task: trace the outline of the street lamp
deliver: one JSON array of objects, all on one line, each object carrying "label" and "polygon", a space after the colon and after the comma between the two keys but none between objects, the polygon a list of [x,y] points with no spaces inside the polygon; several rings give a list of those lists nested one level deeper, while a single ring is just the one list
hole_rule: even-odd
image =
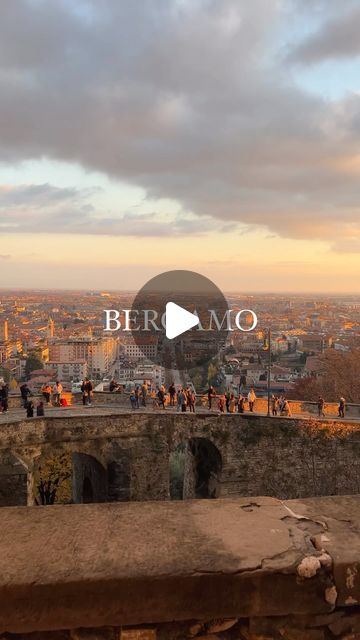
[{"label": "street lamp", "polygon": [[266,334],[264,346],[264,350],[268,349],[268,356],[267,379],[267,415],[269,418],[271,414],[270,407],[271,401],[270,397],[271,377],[271,368],[272,364],[271,355],[271,329],[269,326],[266,330]]}]

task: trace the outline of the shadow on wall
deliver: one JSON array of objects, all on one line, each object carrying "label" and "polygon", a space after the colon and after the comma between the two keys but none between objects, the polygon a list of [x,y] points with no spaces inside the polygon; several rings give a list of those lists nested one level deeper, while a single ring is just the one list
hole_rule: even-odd
[{"label": "shadow on wall", "polygon": [[215,445],[209,440],[205,438],[191,438],[185,443],[181,443],[170,456],[170,498],[174,500],[189,499],[193,498],[202,499],[217,498],[220,494],[220,488],[222,464],[221,454]]},{"label": "shadow on wall", "polygon": [[118,501],[127,501],[130,497],[130,483],[129,460],[125,456],[120,460],[112,461],[106,468],[93,456],[78,452],[62,452],[47,456],[41,456],[35,461],[33,476],[33,499],[35,504],[42,505],[80,503],[94,503]]}]

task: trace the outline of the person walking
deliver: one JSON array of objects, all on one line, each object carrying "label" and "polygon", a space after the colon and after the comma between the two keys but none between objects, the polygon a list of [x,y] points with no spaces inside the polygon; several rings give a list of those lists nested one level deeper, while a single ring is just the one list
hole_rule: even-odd
[{"label": "person walking", "polygon": [[338,417],[345,418],[346,402],[345,398],[344,397],[340,397],[338,411]]},{"label": "person walking", "polygon": [[218,410],[221,412],[219,413],[224,413],[225,411],[225,399],[224,395],[220,395],[218,399],[218,404],[217,402],[218,408]]},{"label": "person walking", "polygon": [[91,404],[91,399],[93,391],[93,385],[90,379],[86,377],[81,387],[81,390],[83,394],[83,403],[84,407],[86,405],[90,406]]},{"label": "person walking", "polygon": [[63,389],[62,385],[58,380],[54,385],[52,390],[53,394],[53,402],[55,406],[60,407],[61,405],[61,396]]},{"label": "person walking", "polygon": [[248,394],[249,411],[252,412],[253,412],[256,399],[256,395],[254,390],[255,389],[251,388]]},{"label": "person walking", "polygon": [[137,408],[138,408],[138,404],[136,398],[135,389],[132,389],[130,392],[130,398],[131,406],[133,410]]},{"label": "person walking", "polygon": [[181,391],[181,410],[182,412],[186,412],[187,404],[187,397],[186,392],[184,388],[182,388]]},{"label": "person walking", "polygon": [[317,404],[318,410],[318,417],[325,417],[324,406],[325,408],[325,402],[322,396],[319,396]]},{"label": "person walking", "polygon": [[51,392],[52,392],[51,386],[47,383],[46,383],[41,387],[42,394],[47,405],[50,405]]},{"label": "person walking", "polygon": [[283,412],[285,416],[290,417],[291,417],[292,414],[291,413],[290,405],[287,399],[285,397],[283,407]]}]

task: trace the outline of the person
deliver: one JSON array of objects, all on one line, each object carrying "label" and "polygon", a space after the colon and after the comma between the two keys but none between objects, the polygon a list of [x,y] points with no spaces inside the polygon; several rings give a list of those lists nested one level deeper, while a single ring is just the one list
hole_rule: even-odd
[{"label": "person", "polygon": [[218,406],[218,410],[221,412],[219,413],[224,413],[225,407],[225,398],[222,394],[221,396],[219,396],[217,404]]},{"label": "person", "polygon": [[34,405],[32,401],[28,401],[27,403],[26,410],[26,415],[28,418],[32,418],[34,415]]},{"label": "person", "polygon": [[22,398],[24,408],[26,409],[28,398],[31,394],[31,392],[29,388],[26,383],[23,383],[20,387],[21,398]]},{"label": "person", "polygon": [[109,387],[109,391],[112,393],[118,390],[118,386],[114,379],[113,378],[110,382]]},{"label": "person", "polygon": [[216,397],[216,392],[213,386],[211,385],[208,390],[207,392],[208,400],[208,409],[211,410],[212,406],[212,399]]},{"label": "person", "polygon": [[239,394],[237,405],[238,407],[238,413],[244,413],[244,408],[245,400],[244,396],[240,393]]},{"label": "person", "polygon": [[271,397],[271,404],[272,416],[276,417],[278,415],[279,405],[279,401],[278,397],[273,394]]},{"label": "person", "polygon": [[182,409],[182,390],[179,386],[177,393],[177,412],[180,412]]},{"label": "person", "polygon": [[150,396],[152,400],[152,405],[154,411],[159,406],[158,404],[157,395],[155,389],[152,389],[150,393]]},{"label": "person", "polygon": [[229,412],[231,413],[235,413],[235,398],[234,393],[232,393],[230,394],[229,405]]},{"label": "person", "polygon": [[169,391],[170,401],[170,406],[175,406],[175,402],[176,390],[174,382],[171,382],[171,383],[168,390]]},{"label": "person", "polygon": [[141,385],[141,390],[142,406],[145,407],[146,407],[146,403],[148,392],[148,386],[146,382],[146,380],[144,380],[142,386]]},{"label": "person", "polygon": [[3,384],[1,389],[0,392],[0,402],[3,414],[4,412],[5,414],[8,410],[8,398],[9,388],[7,384]]},{"label": "person", "polygon": [[256,396],[255,392],[253,388],[251,388],[248,394],[249,410],[251,412],[253,412],[254,408],[255,400],[256,400]]},{"label": "person", "polygon": [[344,397],[340,397],[338,411],[338,417],[345,418],[346,401]]},{"label": "person", "polygon": [[63,389],[62,384],[58,381],[56,381],[54,385],[52,390],[53,394],[53,402],[55,406],[61,406],[61,396]]},{"label": "person", "polygon": [[42,387],[41,389],[43,397],[44,397],[45,401],[49,406],[50,404],[51,390],[51,386],[47,383],[45,383]]},{"label": "person", "polygon": [[135,390],[135,400],[136,408],[139,408],[139,401],[140,393],[140,389],[139,385],[136,385]]},{"label": "person", "polygon": [[83,395],[83,405],[91,405],[91,398],[93,390],[93,385],[90,379],[86,377],[81,386],[81,390]]},{"label": "person", "polygon": [[225,394],[225,398],[226,412],[229,413],[230,411],[229,405],[230,401],[230,393],[229,389],[227,389]]},{"label": "person", "polygon": [[195,395],[191,387],[189,386],[187,389],[186,393],[187,401],[187,405],[189,408],[190,414],[191,412],[195,413]]},{"label": "person", "polygon": [[159,406],[165,409],[165,391],[163,385],[160,386],[158,390],[157,395]]},{"label": "person", "polygon": [[45,414],[44,407],[44,403],[41,401],[40,401],[37,406],[36,409],[36,415],[39,417],[43,417]]},{"label": "person", "polygon": [[290,405],[287,399],[285,397],[283,405],[283,414],[288,417],[291,417],[292,414],[291,413]]},{"label": "person", "polygon": [[325,402],[322,396],[319,396],[317,404],[318,410],[318,416],[321,417],[325,417],[324,406],[325,408]]},{"label": "person", "polygon": [[187,397],[186,392],[184,388],[182,388],[181,391],[181,410],[182,412],[186,412],[187,404]]},{"label": "person", "polygon": [[138,407],[137,397],[136,399],[135,389],[131,389],[130,394],[130,398],[131,406],[133,410],[140,407]]}]

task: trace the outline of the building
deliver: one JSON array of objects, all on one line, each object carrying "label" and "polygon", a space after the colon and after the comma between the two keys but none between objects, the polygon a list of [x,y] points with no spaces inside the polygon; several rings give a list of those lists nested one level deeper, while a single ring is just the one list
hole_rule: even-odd
[{"label": "building", "polygon": [[88,375],[96,379],[98,379],[107,374],[117,355],[117,341],[113,337],[97,338],[89,337],[79,338],[69,338],[68,340],[56,342],[50,345],[50,361],[67,364],[73,362],[86,361],[88,369]]},{"label": "building", "polygon": [[157,353],[157,346],[158,342],[156,336],[148,336],[137,340],[136,344],[132,342],[129,342],[123,345],[123,352],[126,357],[136,361],[146,359],[152,360],[156,359]]},{"label": "building", "polygon": [[3,320],[0,324],[0,343],[7,342],[9,338],[8,329],[8,322],[7,320]]},{"label": "building", "polygon": [[56,377],[62,382],[78,382],[84,379],[88,374],[88,370],[86,360],[81,361],[63,362],[58,362],[50,361],[46,364],[56,371]]}]

